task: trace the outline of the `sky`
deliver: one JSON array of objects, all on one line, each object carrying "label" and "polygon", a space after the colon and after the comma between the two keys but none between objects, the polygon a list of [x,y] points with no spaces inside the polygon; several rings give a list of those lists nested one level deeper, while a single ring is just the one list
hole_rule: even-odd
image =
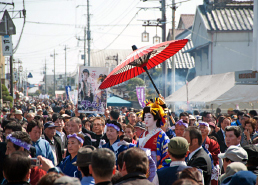
[{"label": "sky", "polygon": [[[76,70],[78,64],[83,64],[83,60],[81,60],[81,54],[83,54],[83,39],[84,28],[87,22],[87,13],[86,0],[25,0],[26,20],[22,36],[21,33],[24,18],[20,18],[16,11],[23,9],[23,0],[2,0],[1,2],[14,3],[14,7],[10,5],[6,6],[1,3],[0,7],[3,11],[7,9],[16,27],[16,35],[11,36],[15,48],[21,34],[21,38],[17,51],[13,56],[16,61],[22,61],[23,70],[32,73],[33,78],[28,80],[31,83],[39,83],[43,78],[43,72],[46,61],[47,69],[47,74],[53,74],[54,62],[53,55],[55,50],[56,70],[56,74],[64,74],[65,68],[65,53],[64,48],[67,47],[67,71],[68,75]],[[92,49],[130,49],[132,45],[137,45],[138,48],[147,45],[152,44],[152,37],[156,35],[156,27],[147,27],[146,31],[150,33],[150,42],[141,42],[141,34],[145,29],[142,25],[144,20],[155,20],[162,17],[159,9],[160,5],[159,1],[155,0],[150,0],[145,2],[138,0],[89,0],[90,4],[90,12],[91,46]],[[176,13],[176,26],[181,14],[194,14],[198,5],[203,4],[203,0],[175,0],[177,8]],[[172,12],[171,8],[172,0],[166,0],[167,34],[172,25]],[[157,35],[161,36],[161,28],[157,28]],[[17,68],[17,63],[13,66]],[[1,16],[4,14],[1,11]]]}]

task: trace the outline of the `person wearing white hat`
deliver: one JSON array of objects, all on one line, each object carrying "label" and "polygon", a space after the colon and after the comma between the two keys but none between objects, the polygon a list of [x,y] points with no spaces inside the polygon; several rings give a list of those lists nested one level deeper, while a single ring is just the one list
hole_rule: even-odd
[{"label": "person wearing white hat", "polygon": [[16,110],[15,113],[15,117],[18,121],[20,123],[26,121],[28,121],[23,117],[22,112],[21,110],[20,110]]},{"label": "person wearing white hat", "polygon": [[189,115],[189,126],[196,126],[196,122],[195,124],[196,121],[196,119],[193,115]]}]

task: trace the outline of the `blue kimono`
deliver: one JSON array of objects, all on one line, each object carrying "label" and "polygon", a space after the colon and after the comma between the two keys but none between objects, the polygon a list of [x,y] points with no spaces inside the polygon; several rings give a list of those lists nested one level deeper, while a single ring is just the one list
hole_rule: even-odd
[{"label": "blue kimono", "polygon": [[77,166],[75,166],[71,163],[76,162],[77,158],[77,154],[71,161],[71,155],[68,156],[62,160],[58,166],[62,171],[65,175],[72,177],[76,177],[80,179],[81,181],[82,177],[81,173],[77,168]]},{"label": "blue kimono", "polygon": [[128,147],[123,145],[117,146],[117,143],[120,142],[120,139],[118,139],[113,143],[114,144],[110,146],[110,143],[109,142],[103,145],[102,144],[102,148],[108,148],[114,152],[116,156],[116,160],[117,162],[118,155],[123,151],[127,150],[128,148]]}]

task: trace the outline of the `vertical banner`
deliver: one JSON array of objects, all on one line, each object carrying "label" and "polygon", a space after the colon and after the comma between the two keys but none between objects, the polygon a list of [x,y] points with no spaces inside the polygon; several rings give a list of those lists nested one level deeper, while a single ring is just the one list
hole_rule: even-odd
[{"label": "vertical banner", "polygon": [[66,95],[66,99],[69,100],[70,99],[71,87],[72,86],[65,86]]},{"label": "vertical banner", "polygon": [[94,67],[80,66],[79,68],[78,99],[78,112],[81,113],[91,113],[104,114],[105,109],[107,104],[107,89],[101,90],[98,88],[107,76],[108,74],[108,68],[100,67]]},{"label": "vertical banner", "polygon": [[144,103],[145,99],[145,87],[139,86],[141,87],[136,87],[136,92],[140,106],[143,108],[145,107],[145,101]]}]

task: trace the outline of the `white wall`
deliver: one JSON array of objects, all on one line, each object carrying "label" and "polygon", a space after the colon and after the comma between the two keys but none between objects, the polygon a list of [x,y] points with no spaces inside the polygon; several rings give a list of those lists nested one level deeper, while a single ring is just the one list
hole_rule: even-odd
[{"label": "white wall", "polygon": [[247,42],[220,42],[215,46],[213,48],[213,74],[217,74],[221,73],[237,71],[246,70],[251,70],[252,68],[252,47],[253,43],[249,43],[249,47]]}]

